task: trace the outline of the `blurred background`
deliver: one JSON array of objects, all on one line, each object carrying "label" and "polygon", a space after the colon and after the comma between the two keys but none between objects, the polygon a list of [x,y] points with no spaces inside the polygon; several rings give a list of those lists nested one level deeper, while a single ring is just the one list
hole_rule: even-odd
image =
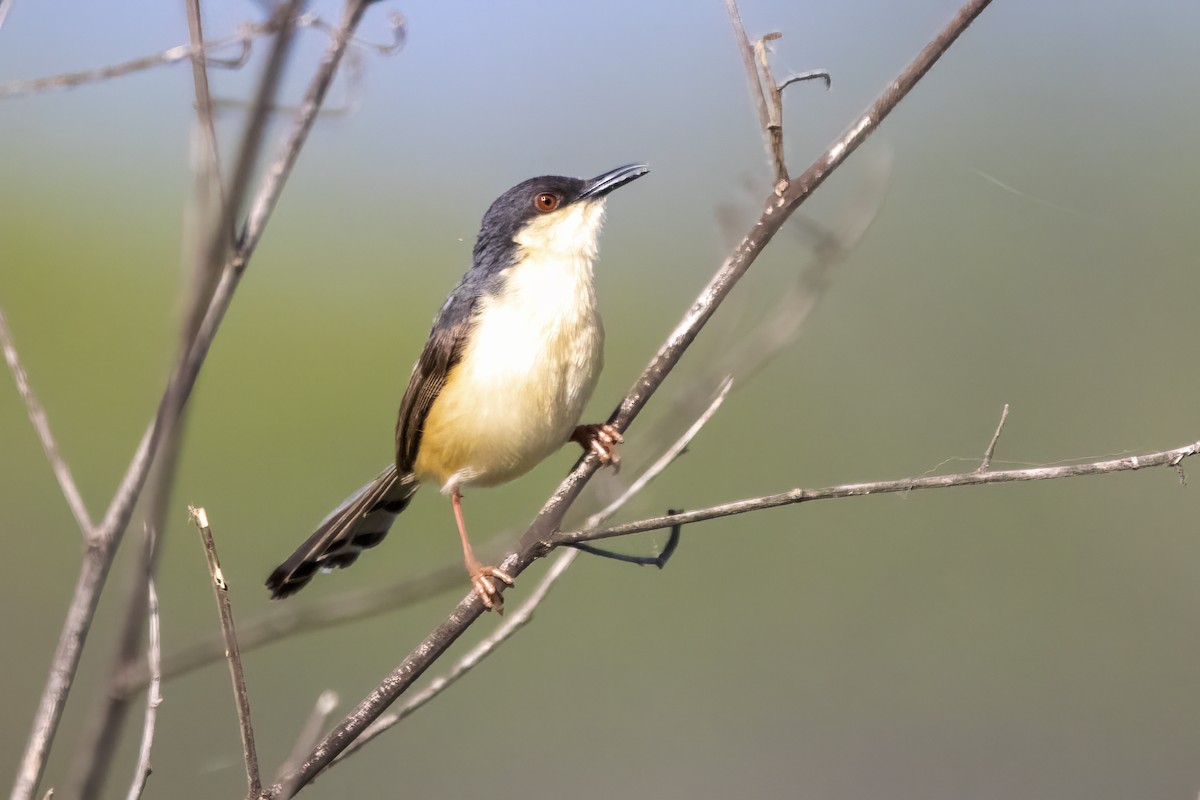
[{"label": "blurred background", "polygon": [[[450,692],[310,787],[303,796],[545,797],[1070,798],[1195,797],[1200,788],[1200,538],[1197,491],[1163,469],[1103,477],[855,499],[793,507],[692,526],[664,572],[584,557],[554,591],[531,626]],[[1200,6],[1156,0],[1134,4],[998,0],[803,212],[834,226],[859,209],[880,162],[892,163],[882,210],[793,347],[735,392],[684,458],[621,515],[626,519],[787,489],[974,469],[1006,402],[1013,406],[994,466],[1041,465],[1177,447],[1198,439],[1195,370],[1200,116],[1196,36]],[[722,3],[415,3],[373,7],[360,34],[384,42],[389,9],[407,15],[408,45],[393,58],[366,54],[354,112],[318,122],[212,351],[196,391],[158,582],[167,652],[218,630],[208,579],[186,503],[208,507],[239,620],[274,608],[260,582],[330,508],[390,459],[395,410],[435,309],[464,269],[482,211],[501,190],[535,173],[590,175],[631,160],[650,163],[653,174],[613,196],[597,279],[608,330],[607,366],[587,417],[605,417],[720,263],[727,244],[716,209],[733,203],[751,220],[770,172]],[[181,64],[98,85],[0,101],[0,303],[93,516],[100,517],[157,402],[176,342],[193,113],[190,69]],[[78,569],[81,541],[7,374],[0,378],[0,671],[0,782],[12,781]],[[827,68],[834,86],[788,89],[785,138],[797,174],[862,110],[958,8],[954,0],[742,3],[751,36],[778,29],[777,72]],[[464,584],[408,609],[283,641],[245,657],[263,772],[273,774],[322,689],[338,691],[343,712],[359,701],[466,593]],[[183,3],[16,2],[0,34],[0,82],[101,66],[187,42]],[[219,663],[165,684],[147,797],[240,797],[245,787],[226,668]],[[661,434],[662,409],[783,291],[808,255],[802,235],[779,235],[629,434],[631,461]],[[357,586],[378,586],[459,558],[449,504],[425,491],[379,549],[287,602],[308,607]],[[99,688],[137,538],[129,538],[110,580],[43,786],[64,786],[78,735]],[[475,536],[518,535],[577,455],[569,447],[519,482],[470,495],[466,511]],[[327,37],[303,31],[284,95],[297,100]],[[210,38],[265,14],[254,3],[205,4]],[[110,796],[124,795],[134,765],[141,698],[112,769]],[[248,98],[260,63],[211,75],[218,98]],[[240,112],[221,113],[223,152],[231,155]],[[631,553],[657,553],[662,535],[619,541]],[[540,567],[524,574],[510,603],[536,582]],[[498,624],[488,616],[470,632],[471,642]],[[329,105],[343,105],[349,89],[339,80]]]}]

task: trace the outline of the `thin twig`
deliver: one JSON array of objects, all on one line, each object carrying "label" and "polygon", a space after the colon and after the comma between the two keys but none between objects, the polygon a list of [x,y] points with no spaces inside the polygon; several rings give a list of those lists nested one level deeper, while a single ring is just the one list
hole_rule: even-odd
[{"label": "thin twig", "polygon": [[[0,85],[0,99],[60,89],[70,88],[120,77],[161,66],[173,64],[196,57],[203,57],[211,64],[234,69],[241,67],[249,60],[252,39],[275,32],[270,24],[242,26],[238,34],[227,38],[211,41],[200,49],[190,45],[179,45],[158,53],[103,67],[31,79],[14,80]],[[236,58],[219,60],[208,57],[208,53],[231,45],[241,45],[242,49]]]},{"label": "thin twig", "polygon": [[[886,90],[873,106],[791,185],[779,185],[756,225],[721,266],[608,421],[623,432],[650,399],[717,308],[791,214],[858,145],[874,130],[991,0],[971,0]],[[462,600],[448,618],[430,634],[311,752],[310,757],[285,781],[298,787],[307,783],[350,744],[444,653],[483,612],[481,600],[473,593]],[[567,510],[600,465],[594,453],[583,457],[542,508],[517,547],[498,567],[515,578],[545,551],[541,544],[558,529]],[[278,784],[269,791],[273,798],[283,789]]]},{"label": "thin twig", "polygon": [[1200,453],[1200,441],[1170,450],[1095,462],[1023,469],[991,471],[974,470],[970,472],[935,476],[925,476],[886,481],[848,484],[816,489],[798,488],[776,494],[746,499],[672,515],[645,519],[597,530],[581,530],[554,534],[543,542],[546,551],[561,545],[604,539],[666,528],[676,524],[686,524],[803,502],[848,497],[861,497],[880,494],[1023,481],[1031,481],[1097,475],[1162,466],[1178,467],[1184,458]]},{"label": "thin twig", "polygon": [[[207,70],[207,51],[204,46],[203,21],[199,0],[186,0],[186,5],[190,44],[192,49],[191,57],[197,126],[201,138],[202,157],[196,170],[197,185],[200,189],[199,206],[205,212],[209,208],[210,191],[217,193],[217,206],[223,213],[232,214],[221,177],[219,151],[213,114],[213,105]],[[210,270],[205,270],[206,277]]]},{"label": "thin twig", "polygon": [[228,591],[228,585],[223,576],[205,508],[189,506],[190,519],[197,528],[202,540],[218,609],[233,689],[242,741],[249,798],[256,798],[260,796],[262,788],[247,690]]},{"label": "thin twig", "polygon": [[3,311],[0,309],[0,345],[19,392],[25,402],[28,416],[36,432],[65,499],[86,541],[93,536],[93,524],[73,477],[70,469],[60,452],[50,429],[48,419],[29,381],[28,376],[20,362],[14,341]]},{"label": "thin twig", "polygon": [[767,42],[780,38],[781,34],[774,32],[765,35],[755,41],[753,46],[760,77],[762,92],[767,106],[768,122],[764,131],[769,149],[777,183],[786,181],[789,176],[785,161],[783,138],[781,91],[774,78],[767,55],[768,51]]},{"label": "thin twig", "polygon": [[[434,679],[421,691],[413,696],[396,712],[382,716],[371,725],[329,765],[339,763],[362,746],[424,706],[467,673],[532,620],[533,614],[552,586],[572,564],[580,551],[572,550],[563,553],[557,558],[522,605],[489,635],[466,654],[446,673]],[[707,407],[678,439],[674,442],[624,490],[619,497],[587,519],[585,527],[594,528],[610,518],[675,461],[688,447],[701,430],[713,417],[726,399],[732,386],[732,379],[726,378]],[[278,797],[284,798],[292,796],[285,792]]]},{"label": "thin twig", "polygon": [[147,781],[152,771],[150,759],[155,730],[157,709],[163,700],[160,693],[161,681],[160,661],[161,657],[160,627],[158,600],[154,582],[152,577],[147,576],[147,605],[149,621],[148,648],[148,663],[151,679],[147,695],[147,704],[144,719],[143,732],[135,775],[126,800],[138,800],[143,792]]},{"label": "thin twig", "polygon": [[771,119],[768,100],[762,84],[762,78],[756,61],[755,48],[745,32],[736,0],[726,0],[726,8],[746,77],[749,91],[757,109],[760,129],[763,135],[766,152],[778,179],[780,172],[786,178],[786,167],[777,159],[771,129]]},{"label": "thin twig", "polygon": [[[378,588],[353,590],[327,598],[315,605],[273,604],[269,611],[239,623],[239,643],[244,653],[298,633],[311,632],[410,606],[442,592],[460,587],[462,583],[462,560],[456,560],[429,572]],[[220,634],[195,641],[163,656],[163,676],[169,680],[224,658],[224,646]],[[145,686],[148,679],[144,666],[138,664],[117,679],[114,690],[122,694],[130,694]],[[490,549],[485,544],[480,551]]]},{"label": "thin twig", "polygon": [[985,451],[980,465],[976,471],[979,472],[986,472],[990,470],[992,461],[997,443],[1000,437],[1009,413],[1010,405],[1006,403],[1003,407],[1001,417],[993,435]]},{"label": "thin twig", "polygon": [[281,765],[276,776],[276,781],[300,763],[307,753],[319,740],[330,715],[336,707],[339,701],[337,693],[331,690],[325,690],[319,695],[312,711],[302,727],[300,732],[287,759]]}]

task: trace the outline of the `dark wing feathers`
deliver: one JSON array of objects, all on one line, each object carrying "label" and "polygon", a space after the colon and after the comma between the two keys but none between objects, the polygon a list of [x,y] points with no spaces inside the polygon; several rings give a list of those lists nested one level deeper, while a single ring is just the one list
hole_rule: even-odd
[{"label": "dark wing feathers", "polygon": [[383,539],[396,517],[407,505],[418,486],[412,471],[421,441],[422,429],[433,403],[444,386],[450,371],[461,359],[484,280],[492,278],[468,272],[452,293],[438,314],[429,338],[413,370],[409,385],[401,402],[396,431],[396,460],[374,480],[353,494],[322,521],[315,532],[268,577],[266,584],[275,598],[285,597],[303,588],[319,569],[347,566],[355,561],[362,550],[377,545]]},{"label": "dark wing feathers", "polygon": [[418,485],[411,475],[398,475],[394,465],[389,465],[377,478],[353,494],[320,523],[316,531],[284,562],[271,574],[266,583],[274,598],[285,597],[302,589],[319,569],[345,567],[354,562],[362,550],[380,544],[397,515],[407,506]]},{"label": "dark wing feathers", "polygon": [[472,290],[470,272],[452,293],[440,311],[424,348],[415,366],[407,389],[400,404],[396,432],[396,464],[402,475],[411,472],[416,460],[425,421],[435,400],[445,384],[450,371],[460,360],[471,327],[479,293]]}]

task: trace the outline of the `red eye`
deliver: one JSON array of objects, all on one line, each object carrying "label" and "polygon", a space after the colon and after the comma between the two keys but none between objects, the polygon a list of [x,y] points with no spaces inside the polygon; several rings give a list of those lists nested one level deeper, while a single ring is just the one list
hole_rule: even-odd
[{"label": "red eye", "polygon": [[548,192],[543,192],[535,196],[534,201],[534,206],[539,212],[546,213],[553,211],[560,205],[560,198],[555,194]]}]

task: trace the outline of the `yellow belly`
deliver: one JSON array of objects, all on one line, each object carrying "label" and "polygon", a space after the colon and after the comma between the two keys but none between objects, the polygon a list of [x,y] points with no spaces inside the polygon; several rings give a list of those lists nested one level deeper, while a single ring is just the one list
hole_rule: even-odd
[{"label": "yellow belly", "polygon": [[568,441],[591,394],[602,367],[603,327],[596,311],[588,262],[585,275],[575,275],[560,262],[544,265],[525,262],[502,293],[482,301],[475,328],[458,364],[453,368],[426,419],[413,470],[419,480],[439,483],[445,493],[464,485],[491,486],[522,475]]}]

